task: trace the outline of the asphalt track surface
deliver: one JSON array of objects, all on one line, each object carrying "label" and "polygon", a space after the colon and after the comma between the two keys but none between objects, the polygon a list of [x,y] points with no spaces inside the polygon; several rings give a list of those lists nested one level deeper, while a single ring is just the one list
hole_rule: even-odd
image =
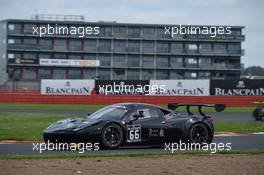
[{"label": "asphalt track surface", "polygon": [[[228,136],[218,136],[214,137],[213,143],[231,143],[231,150],[255,149],[264,149],[264,134],[248,134],[250,135]],[[40,151],[36,149],[33,152],[33,142],[23,143],[6,143],[0,142],[0,155],[23,155],[44,154],[56,154],[68,152],[76,152],[77,154],[77,151],[44,151],[40,153]],[[86,151],[82,154],[97,154],[104,153],[102,154],[109,153],[127,153],[125,152],[131,153],[135,152],[136,153],[141,153],[162,152],[166,152],[171,153],[171,151],[167,149],[168,150],[164,150],[164,148],[160,148],[142,147],[137,147],[133,146],[135,147],[121,147],[120,149],[114,150],[108,150],[90,151]],[[36,141],[35,144],[37,143]]]},{"label": "asphalt track surface", "polygon": [[[35,109],[0,109],[0,112],[8,112],[27,113],[47,113],[51,114],[51,117],[57,114],[83,115],[84,116],[87,114],[93,113],[96,110],[57,110],[51,109],[53,110]],[[232,113],[222,112],[220,113],[207,113],[210,115],[216,120],[235,120],[252,121],[254,120],[250,113]]]}]

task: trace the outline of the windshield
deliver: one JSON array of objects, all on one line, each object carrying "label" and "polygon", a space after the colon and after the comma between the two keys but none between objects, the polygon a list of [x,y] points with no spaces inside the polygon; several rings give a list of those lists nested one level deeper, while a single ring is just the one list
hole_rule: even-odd
[{"label": "windshield", "polygon": [[121,118],[121,117],[125,115],[127,111],[128,110],[123,107],[112,106],[108,106],[108,107],[103,108],[93,113],[89,116],[86,116],[91,119],[96,119],[103,118],[107,116],[109,117],[110,116],[116,117],[116,116]]}]

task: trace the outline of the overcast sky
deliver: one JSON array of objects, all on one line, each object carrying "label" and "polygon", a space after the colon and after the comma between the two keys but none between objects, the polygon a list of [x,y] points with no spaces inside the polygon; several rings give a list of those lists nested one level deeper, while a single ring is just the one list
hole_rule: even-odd
[{"label": "overcast sky", "polygon": [[84,15],[87,22],[88,21],[109,21],[143,23],[177,24],[181,24],[214,25],[233,25],[246,26],[242,33],[245,34],[246,39],[242,46],[245,51],[245,56],[242,57],[242,61],[246,66],[259,65],[264,66],[264,0],[0,0],[0,20],[13,18],[28,19],[35,14],[53,14],[76,15]]}]

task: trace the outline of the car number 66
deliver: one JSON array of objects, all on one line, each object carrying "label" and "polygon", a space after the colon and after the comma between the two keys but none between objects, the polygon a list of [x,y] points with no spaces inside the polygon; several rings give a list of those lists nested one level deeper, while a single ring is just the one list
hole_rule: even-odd
[{"label": "car number 66", "polygon": [[141,139],[141,126],[139,125],[129,125],[127,130],[128,131],[128,135],[127,140],[128,138],[128,142],[133,142],[140,141]]}]

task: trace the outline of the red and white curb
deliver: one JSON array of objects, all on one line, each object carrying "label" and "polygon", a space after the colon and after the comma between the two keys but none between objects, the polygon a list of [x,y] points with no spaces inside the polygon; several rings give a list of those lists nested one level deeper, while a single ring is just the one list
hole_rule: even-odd
[{"label": "red and white curb", "polygon": [[[33,141],[23,141],[9,140],[2,140],[1,142],[0,140],[0,144],[31,144],[35,142]],[[37,142],[39,141],[34,141]]]}]

